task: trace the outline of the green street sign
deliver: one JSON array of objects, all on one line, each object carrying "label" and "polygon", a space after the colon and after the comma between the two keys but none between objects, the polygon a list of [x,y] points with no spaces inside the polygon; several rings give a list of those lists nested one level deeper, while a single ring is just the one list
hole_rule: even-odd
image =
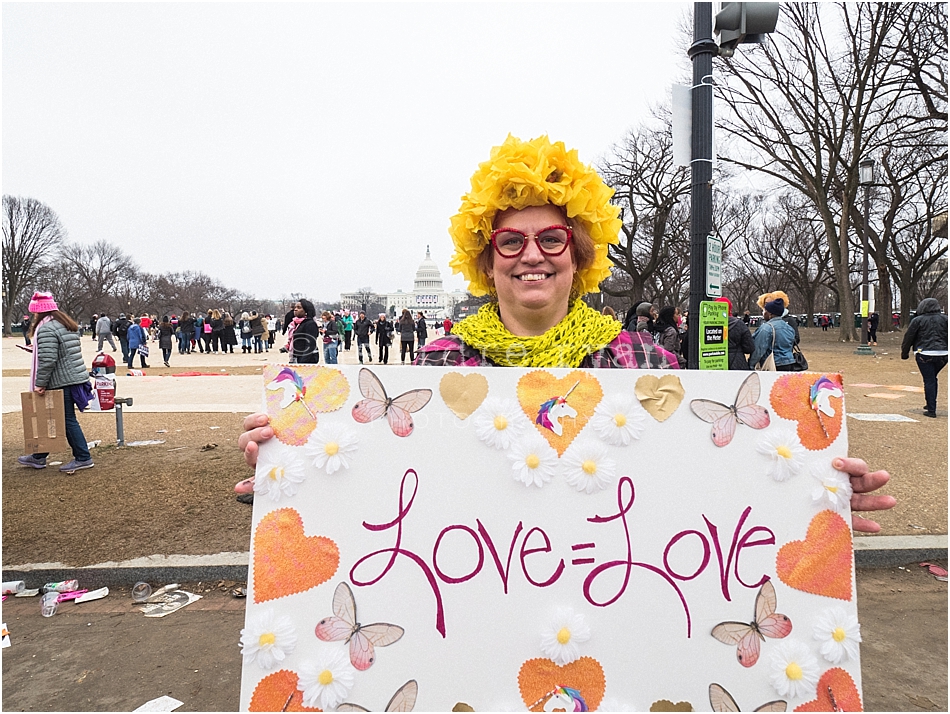
[{"label": "green street sign", "polygon": [[728,320],[726,303],[711,301],[701,301],[700,306],[699,335],[699,366],[701,370],[728,370]]}]

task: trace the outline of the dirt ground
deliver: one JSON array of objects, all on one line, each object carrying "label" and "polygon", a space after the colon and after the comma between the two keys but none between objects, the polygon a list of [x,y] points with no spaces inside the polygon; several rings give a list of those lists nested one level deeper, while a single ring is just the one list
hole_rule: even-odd
[{"label": "dirt ground", "polygon": [[[37,471],[16,467],[16,457],[23,453],[20,413],[3,414],[2,459],[4,566],[54,561],[79,566],[156,554],[211,554],[224,551],[247,551],[250,539],[250,508],[235,501],[232,484],[251,474],[236,447],[243,416],[229,413],[136,413],[134,407],[125,410],[126,441],[164,439],[162,445],[116,448],[114,414],[84,414],[79,417],[87,438],[104,440],[92,453],[97,467],[68,476],[53,468]],[[837,342],[837,333],[802,329],[803,349],[813,370],[843,372],[849,413],[898,413],[920,420],[916,423],[866,422],[848,418],[850,453],[891,472],[893,479],[884,492],[897,496],[898,507],[876,516],[887,534],[947,534],[947,374],[942,375],[937,420],[922,417],[923,392],[886,389],[901,386],[920,388],[921,380],[914,362],[899,360],[901,333],[881,333],[875,356],[854,356],[855,345]],[[227,367],[230,373],[255,373],[256,367]],[[69,453],[51,455],[50,460],[68,459]],[[209,442],[218,444],[215,449],[200,451]],[[878,387],[855,387],[856,383],[883,385]],[[882,393],[894,400],[869,396]]]},{"label": "dirt ground", "polygon": [[[202,599],[163,619],[147,619],[133,610],[128,588],[111,589],[109,598],[82,605],[64,603],[55,618],[41,618],[35,599],[13,599],[4,604],[4,616],[14,645],[2,657],[2,708],[8,711],[129,711],[151,699],[167,694],[185,703],[178,711],[235,711],[239,703],[241,660],[238,644],[239,631],[243,624],[244,600],[235,600],[226,593],[231,583],[207,584],[183,584],[184,590],[204,595]],[[857,588],[863,641],[861,650],[864,704],[867,711],[947,711],[947,583],[938,582],[923,569],[911,564],[905,568],[858,569]]]}]

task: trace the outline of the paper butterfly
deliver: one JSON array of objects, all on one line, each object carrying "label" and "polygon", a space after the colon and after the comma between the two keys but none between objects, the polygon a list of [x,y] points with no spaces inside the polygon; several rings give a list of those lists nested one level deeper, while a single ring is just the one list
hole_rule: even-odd
[{"label": "paper butterfly", "polygon": [[[732,696],[720,684],[712,683],[709,687],[709,698],[711,706],[714,712],[738,712],[742,711],[737,704]],[[783,700],[773,700],[755,709],[754,712],[787,712],[787,702]]]},{"label": "paper butterfly", "polygon": [[414,426],[411,413],[419,411],[428,403],[432,396],[432,390],[428,389],[411,390],[393,398],[389,398],[380,380],[369,370],[363,367],[359,374],[359,384],[361,392],[365,398],[353,406],[352,415],[355,420],[361,423],[367,423],[386,416],[391,429],[396,436],[407,437],[413,430]]},{"label": "paper butterfly", "polygon": [[690,402],[690,409],[701,419],[712,424],[711,437],[716,446],[722,447],[728,445],[731,441],[738,423],[744,424],[756,429],[762,429],[769,426],[770,420],[769,412],[763,407],[756,404],[760,395],[760,381],[758,373],[751,373],[740,387],[734,405],[728,406],[711,400],[695,399]]},{"label": "paper butterfly", "polygon": [[755,599],[755,619],[750,623],[726,621],[717,625],[712,630],[713,637],[726,644],[737,645],[737,659],[743,667],[751,667],[758,661],[760,650],[760,641],[764,641],[766,637],[780,639],[785,637],[792,631],[792,622],[787,616],[776,612],[777,600],[774,587],[770,581],[765,581]]},{"label": "paper butterfly", "polygon": [[399,640],[404,635],[404,628],[386,623],[376,623],[363,626],[357,620],[355,599],[352,592],[346,582],[341,582],[335,590],[332,605],[334,616],[324,618],[316,625],[315,632],[317,638],[323,641],[343,641],[349,644],[349,654],[352,665],[358,670],[363,671],[371,667],[375,659],[374,648],[387,646]]},{"label": "paper butterfly", "polygon": [[[410,680],[398,689],[389,702],[384,710],[386,712],[412,712],[415,705],[418,693],[418,683],[414,680]],[[368,712],[369,710],[359,705],[348,703],[342,703],[335,710],[339,712]]]},{"label": "paper butterfly", "polygon": [[284,392],[281,398],[280,405],[281,410],[287,407],[292,403],[297,402],[304,406],[310,416],[316,419],[316,417],[304,400],[306,393],[306,387],[297,372],[290,368],[284,366],[275,379],[266,385],[267,390],[278,390],[283,389]]}]

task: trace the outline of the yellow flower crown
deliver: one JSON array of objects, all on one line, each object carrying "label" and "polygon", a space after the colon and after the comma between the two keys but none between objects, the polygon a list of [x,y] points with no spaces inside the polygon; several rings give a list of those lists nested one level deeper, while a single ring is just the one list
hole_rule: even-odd
[{"label": "yellow flower crown", "polygon": [[503,144],[492,149],[491,158],[481,164],[471,180],[471,190],[463,196],[460,210],[451,220],[450,233],[456,250],[450,262],[453,272],[462,274],[469,283],[469,291],[476,296],[492,292],[493,288],[478,267],[478,257],[489,244],[495,215],[505,210],[552,204],[563,208],[568,218],[578,220],[587,231],[594,243],[595,256],[592,264],[575,275],[574,286],[582,294],[597,292],[599,283],[609,276],[612,263],[608,257],[607,244],[617,243],[620,229],[619,207],[608,202],[614,193],[593,169],[579,161],[576,150],[567,151],[563,142],[551,143],[546,135],[527,142],[509,135]]}]

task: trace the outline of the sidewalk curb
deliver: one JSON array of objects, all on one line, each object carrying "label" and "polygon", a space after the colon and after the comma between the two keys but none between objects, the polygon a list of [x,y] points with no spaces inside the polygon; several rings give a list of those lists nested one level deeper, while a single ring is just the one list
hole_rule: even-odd
[{"label": "sidewalk curb", "polygon": [[[217,580],[247,581],[249,553],[222,553],[206,556],[151,556],[128,561],[103,563],[85,567],[70,567],[60,563],[25,564],[2,569],[2,581],[25,580],[28,587],[39,587],[48,582],[56,582],[68,579],[79,579],[81,587],[131,585],[139,581],[154,583],[187,582],[207,582]],[[854,541],[855,564],[860,568],[890,567],[929,560],[946,560],[948,556],[948,535],[928,536],[877,536],[857,537]]]}]

